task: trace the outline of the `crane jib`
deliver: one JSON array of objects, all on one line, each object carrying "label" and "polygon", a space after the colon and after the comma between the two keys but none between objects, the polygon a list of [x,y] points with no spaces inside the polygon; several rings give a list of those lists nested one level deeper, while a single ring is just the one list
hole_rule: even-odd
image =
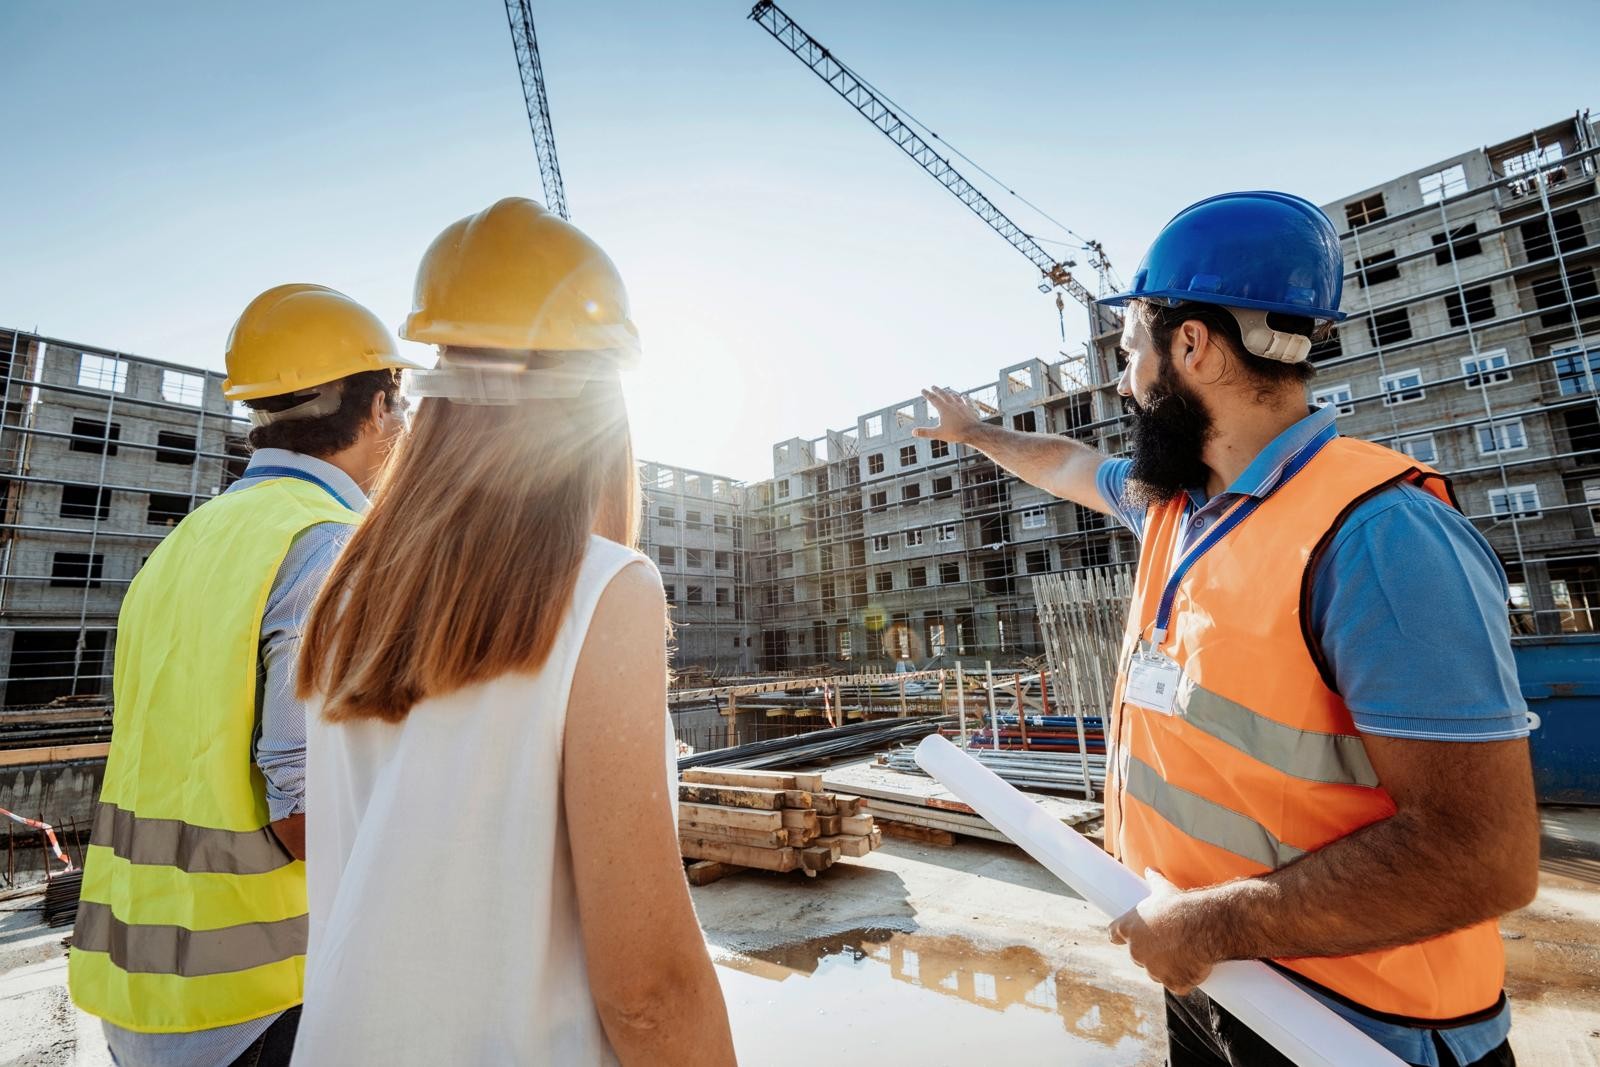
[{"label": "crane jib", "polygon": [[[1046,283],[1040,289],[1061,288],[1090,311],[1092,325],[1099,329],[1101,317],[1108,321],[1116,319],[1116,312],[1096,305],[1096,297],[1070,273],[1070,263],[1057,260],[958,171],[950,161],[942,155],[895,112],[890,104],[797,24],[771,0],[760,0],[748,15],[927,172],[949,190],[975,214],[1033,263]],[[1098,241],[1088,243],[1092,263],[1104,276],[1111,268]]]}]

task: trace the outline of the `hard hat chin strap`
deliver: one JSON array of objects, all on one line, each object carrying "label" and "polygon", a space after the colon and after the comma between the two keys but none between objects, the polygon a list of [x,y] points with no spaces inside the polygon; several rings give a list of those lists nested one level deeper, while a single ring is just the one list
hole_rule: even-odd
[{"label": "hard hat chin strap", "polygon": [[1269,326],[1267,321],[1269,313],[1265,311],[1224,306],[1238,323],[1246,350],[1255,356],[1286,363],[1298,363],[1307,359],[1311,346],[1311,339],[1302,334],[1279,331]]},{"label": "hard hat chin strap", "polygon": [[248,416],[253,427],[260,427],[280,422],[303,420],[328,416],[338,411],[342,402],[343,384],[340,380],[304,394],[292,394],[288,398],[303,396],[305,400],[292,406],[278,410],[270,410],[247,406]]}]

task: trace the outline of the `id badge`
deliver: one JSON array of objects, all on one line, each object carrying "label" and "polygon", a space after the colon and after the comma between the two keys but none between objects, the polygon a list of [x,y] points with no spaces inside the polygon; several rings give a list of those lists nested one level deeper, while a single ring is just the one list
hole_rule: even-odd
[{"label": "id badge", "polygon": [[1169,715],[1173,712],[1181,671],[1178,665],[1165,654],[1136,652],[1130,663],[1127,683],[1124,690],[1124,700],[1159,713]]}]

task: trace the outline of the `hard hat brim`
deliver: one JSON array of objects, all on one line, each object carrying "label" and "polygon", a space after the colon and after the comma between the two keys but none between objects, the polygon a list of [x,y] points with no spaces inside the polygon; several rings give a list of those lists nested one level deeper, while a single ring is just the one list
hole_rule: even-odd
[{"label": "hard hat brim", "polygon": [[1129,291],[1098,298],[1096,304],[1121,307],[1135,300],[1158,300],[1172,303],[1191,302],[1279,313],[1322,321],[1341,322],[1348,318],[1348,314],[1337,309],[1317,308],[1278,302],[1263,301],[1206,292],[1194,292],[1176,289],[1151,291]]},{"label": "hard hat brim", "polygon": [[230,401],[245,401],[302,392],[359,373],[378,370],[428,370],[427,366],[398,355],[385,355],[374,358],[371,365],[349,373],[330,375],[310,375],[299,381],[291,388],[286,390],[282,381],[260,383],[235,383],[230,379],[225,379],[223,386],[223,397]]}]

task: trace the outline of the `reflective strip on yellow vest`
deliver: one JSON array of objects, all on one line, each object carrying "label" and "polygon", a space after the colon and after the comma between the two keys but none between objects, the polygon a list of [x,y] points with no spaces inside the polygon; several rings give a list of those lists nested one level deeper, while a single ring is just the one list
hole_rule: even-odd
[{"label": "reflective strip on yellow vest", "polygon": [[113,738],[85,865],[80,905],[69,962],[69,988],[77,1006],[127,1029],[143,1032],[192,1032],[265,1017],[301,1002],[308,918],[303,864],[290,858],[270,829],[264,780],[253,760],[261,621],[279,567],[297,535],[320,522],[356,523],[360,518],[319,487],[286,477],[224,494],[195,510],[156,548],[131,585],[121,611],[115,657]]},{"label": "reflective strip on yellow vest", "polygon": [[[1157,610],[1184,521],[1182,498],[1149,510],[1109,734],[1107,840],[1115,855],[1136,870],[1154,868],[1182,889],[1266,874],[1396,811],[1366,755],[1364,744],[1309,638],[1310,574],[1346,514],[1359,502],[1397,483],[1410,482],[1453,504],[1443,477],[1394,451],[1349,438],[1335,438],[1194,565],[1180,582],[1166,638],[1159,649],[1182,670],[1170,715],[1124,701],[1128,667],[1136,653],[1150,650]],[[1422,1020],[1456,1019],[1494,1005],[1504,979],[1503,953],[1495,923],[1485,923],[1413,945],[1355,956],[1277,961],[1313,981],[1375,1011]]]}]

